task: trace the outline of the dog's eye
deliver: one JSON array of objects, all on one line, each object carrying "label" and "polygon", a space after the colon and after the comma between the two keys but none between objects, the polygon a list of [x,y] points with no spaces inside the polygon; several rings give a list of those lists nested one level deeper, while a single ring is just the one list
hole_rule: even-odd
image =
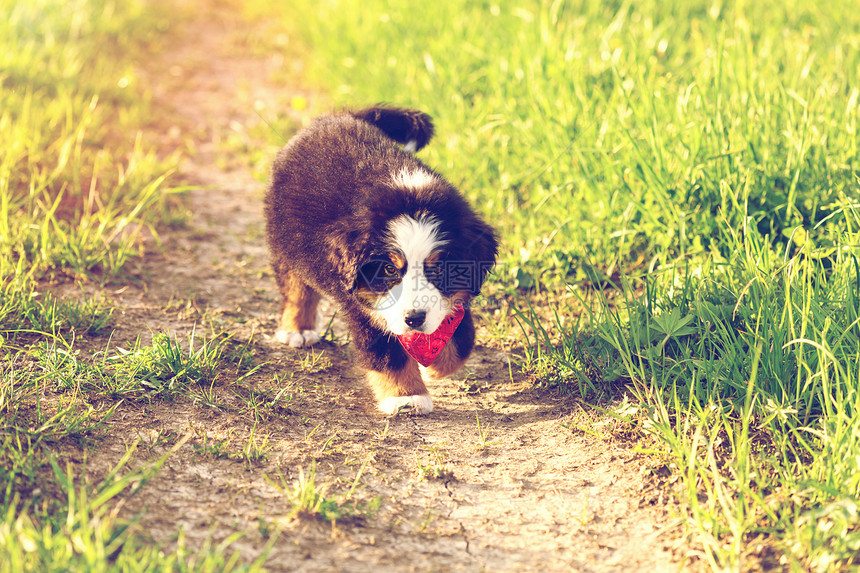
[{"label": "dog's eye", "polygon": [[383,274],[386,278],[391,278],[399,276],[399,272],[395,265],[391,263],[385,263],[382,268]]}]

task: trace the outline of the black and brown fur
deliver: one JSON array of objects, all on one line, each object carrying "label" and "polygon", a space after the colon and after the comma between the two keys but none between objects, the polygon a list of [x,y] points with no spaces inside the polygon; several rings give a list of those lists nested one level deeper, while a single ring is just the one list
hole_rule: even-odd
[{"label": "black and brown fur", "polygon": [[379,403],[389,398],[428,394],[417,363],[372,312],[371,301],[389,286],[375,275],[381,260],[403,265],[387,247],[383,233],[388,222],[401,215],[436,217],[447,242],[428,264],[445,268],[447,263],[472,262],[476,271],[470,284],[447,285],[444,276],[431,279],[444,296],[466,301],[466,315],[442,354],[426,372],[432,377],[443,377],[460,368],[474,347],[475,329],[467,301],[477,295],[496,256],[497,242],[493,230],[477,216],[458,191],[434,171],[434,183],[415,189],[399,187],[391,182],[394,174],[404,169],[430,170],[406,149],[421,149],[434,134],[430,117],[418,111],[379,106],[357,111],[350,111],[321,116],[296,135],[276,156],[265,200],[268,242],[275,276],[282,295],[280,329],[299,333],[315,329],[316,308],[322,294],[338,305],[349,326],[359,362],[368,370],[368,379]]}]

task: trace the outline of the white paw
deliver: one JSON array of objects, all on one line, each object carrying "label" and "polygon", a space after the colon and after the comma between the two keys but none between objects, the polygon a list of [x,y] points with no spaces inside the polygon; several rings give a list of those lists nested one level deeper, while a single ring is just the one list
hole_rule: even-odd
[{"label": "white paw", "polygon": [[320,336],[317,332],[310,330],[306,330],[301,332],[278,330],[275,334],[275,340],[281,343],[286,344],[294,348],[299,348],[313,345],[320,341]]},{"label": "white paw", "polygon": [[427,414],[433,411],[432,399],[429,394],[423,394],[421,395],[403,396],[386,398],[379,402],[378,406],[381,411],[388,415],[394,415],[403,412],[409,412],[419,414]]}]

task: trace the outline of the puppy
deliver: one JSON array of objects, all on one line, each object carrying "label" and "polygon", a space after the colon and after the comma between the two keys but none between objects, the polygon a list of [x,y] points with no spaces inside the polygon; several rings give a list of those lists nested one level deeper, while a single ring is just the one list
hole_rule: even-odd
[{"label": "puppy", "polygon": [[[445,377],[460,368],[474,347],[475,331],[468,303],[479,291],[496,259],[497,240],[493,229],[480,219],[454,187],[412,154],[426,145],[434,133],[430,116],[418,111],[379,106],[357,111],[348,111],[321,116],[291,139],[275,158],[265,200],[268,243],[276,280],[282,295],[280,326],[275,338],[296,348],[319,342],[315,326],[319,298],[324,295],[338,305],[349,326],[355,350],[382,412],[392,415],[404,409],[423,414],[432,412],[432,402],[422,376]],[[414,333],[434,333],[447,317],[462,307],[465,312],[455,332],[431,365],[423,370],[396,338]]]}]

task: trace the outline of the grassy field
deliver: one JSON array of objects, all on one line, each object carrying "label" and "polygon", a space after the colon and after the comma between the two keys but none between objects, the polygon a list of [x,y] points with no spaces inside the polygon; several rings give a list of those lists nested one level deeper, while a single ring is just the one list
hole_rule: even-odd
[{"label": "grassy field", "polygon": [[148,395],[167,396],[213,369],[221,358],[217,341],[187,353],[162,334],[151,347],[137,345],[128,351],[104,350],[100,360],[85,360],[77,340],[110,330],[114,308],[110,301],[82,287],[82,297],[60,298],[49,294],[50,284],[72,281],[92,286],[127,277],[128,266],[142,251],[141,238],[155,226],[180,221],[183,214],[173,196],[182,191],[166,184],[177,158],[158,159],[137,134],[151,112],[127,56],[158,38],[163,28],[142,2],[78,1],[0,2],[0,146],[0,444],[0,572],[140,570],[221,571],[237,565],[225,546],[188,549],[181,534],[172,552],[145,542],[129,522],[116,518],[116,497],[139,489],[159,470],[166,456],[144,466],[128,464],[139,442],[130,443],[125,456],[103,478],[93,482],[73,472],[69,456],[90,438],[98,437],[119,402]]},{"label": "grassy field", "polygon": [[[438,137],[421,155],[467,193],[502,234],[504,248],[486,303],[515,300],[514,320],[499,328],[499,337],[519,336],[518,364],[536,383],[567,392],[658,439],[651,455],[666,461],[693,545],[714,569],[775,568],[832,571],[860,566],[860,248],[860,136],[860,14],[852,2],[610,2],[443,2],[426,9],[401,0],[298,1],[286,6],[255,0],[244,4],[250,18],[281,16],[280,29],[298,34],[308,54],[306,77],[341,106],[383,101],[422,108],[436,118]],[[122,349],[81,347],[83,335],[110,332],[115,306],[89,286],[123,281],[157,229],[182,220],[182,206],[170,177],[179,157],[158,158],[137,134],[152,112],[128,54],[155,49],[167,25],[146,2],[0,0],[0,240],[0,571],[133,570],[218,571],[261,566],[240,563],[229,542],[190,549],[181,533],[170,551],[151,545],[114,512],[116,499],[144,487],[167,459],[133,464],[137,441],[105,476],[93,481],[74,474],[67,452],[100,435],[119,402],[171,399],[210,381],[226,363],[245,373],[244,355],[221,336],[179,343],[162,332]],[[293,493],[295,511],[315,511],[330,501],[318,495],[312,470]],[[51,296],[52,284],[81,283],[82,297]],[[257,37],[248,47],[265,52],[281,49]],[[619,387],[633,391],[619,403]]]},{"label": "grassy field", "polygon": [[[495,280],[509,293],[518,293],[519,321],[527,338],[520,362],[541,383],[567,388],[589,401],[604,394],[610,382],[628,380],[636,398],[609,413],[630,420],[660,439],[667,462],[680,482],[679,495],[692,536],[713,568],[745,568],[756,564],[820,571],[857,567],[860,548],[860,313],[858,103],[860,96],[860,14],[851,2],[782,2],[446,1],[427,9],[402,0],[297,2],[283,17],[288,27],[298,22],[311,52],[309,76],[345,106],[381,101],[418,106],[436,117],[439,137],[423,156],[453,179],[500,229],[505,244]],[[562,301],[548,309],[531,309],[530,300],[541,291]],[[255,15],[269,11],[268,2],[250,7]]]}]

